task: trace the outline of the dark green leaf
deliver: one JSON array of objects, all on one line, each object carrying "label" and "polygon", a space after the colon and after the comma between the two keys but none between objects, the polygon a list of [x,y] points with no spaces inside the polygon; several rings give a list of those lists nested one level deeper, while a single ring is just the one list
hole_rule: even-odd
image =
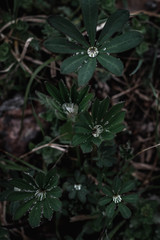
[{"label": "dark green leaf", "polygon": [[99,147],[102,141],[102,139],[98,137],[94,137],[93,136],[92,141],[97,147]]},{"label": "dark green leaf", "polygon": [[101,137],[102,139],[107,140],[112,140],[115,136],[113,133],[107,130],[104,132],[102,132]]},{"label": "dark green leaf", "polygon": [[52,210],[56,211],[60,211],[62,206],[62,204],[60,200],[56,198],[53,198],[52,196],[48,198],[48,200],[49,206],[50,206]]},{"label": "dark green leaf", "polygon": [[120,59],[114,57],[106,54],[99,54],[97,58],[98,62],[105,68],[114,74],[118,76],[121,76],[123,71],[124,66],[123,65],[123,64]]},{"label": "dark green leaf", "polygon": [[122,28],[127,21],[128,21],[129,17],[129,12],[130,11],[119,9],[109,17],[106,23],[99,36],[98,41],[101,45],[104,42],[113,35],[113,34],[122,30]]},{"label": "dark green leaf", "polygon": [[45,184],[45,175],[44,174],[40,172],[40,173],[37,174],[35,178],[36,182],[38,186],[38,187],[43,189],[43,188]]},{"label": "dark green leaf", "polygon": [[87,191],[85,187],[84,187],[79,191],[77,192],[77,196],[79,200],[83,203],[87,202],[86,201],[86,197]]},{"label": "dark green leaf", "polygon": [[120,204],[119,203],[118,208],[123,218],[127,219],[131,217],[131,212],[129,208],[125,205],[124,204]]},{"label": "dark green leaf", "polygon": [[111,189],[107,187],[102,187],[102,192],[108,196],[111,197],[113,196],[113,193]]},{"label": "dark green leaf", "polygon": [[26,182],[32,184],[34,186],[36,186],[36,184],[34,180],[33,176],[32,176],[28,173],[23,173],[23,177]]},{"label": "dark green leaf", "polygon": [[54,38],[56,37],[52,37],[48,39],[44,42],[45,49],[46,48],[50,51],[56,53],[60,53],[69,54],[83,51],[85,50],[81,47],[77,45],[72,42],[67,41],[65,38],[59,38],[61,37]]},{"label": "dark green leaf", "polygon": [[70,96],[69,91],[67,87],[62,80],[61,82],[60,80],[59,85],[60,93],[64,103],[69,103],[70,101]]},{"label": "dark green leaf", "polygon": [[120,132],[124,129],[125,125],[123,124],[116,124],[118,125],[110,126],[109,125],[108,130],[114,134]]},{"label": "dark green leaf", "polygon": [[51,84],[47,82],[46,84],[46,88],[49,94],[55,99],[59,102],[62,103],[62,101],[63,101],[59,91],[58,91],[56,87]]},{"label": "dark green leaf", "polygon": [[87,62],[88,63],[85,63],[79,71],[78,74],[78,82],[79,86],[83,86],[83,85],[87,84],[92,77],[96,67],[96,60],[94,57],[93,59],[89,58]]},{"label": "dark green leaf", "polygon": [[41,217],[42,213],[42,204],[43,203],[39,202],[35,204],[29,214],[29,224],[32,225],[30,226],[34,228],[39,226],[40,224]]},{"label": "dark green leaf", "polygon": [[83,153],[87,153],[91,152],[93,148],[91,143],[90,142],[90,141],[87,142],[80,145],[80,146],[83,152]]},{"label": "dark green leaf", "polygon": [[94,46],[95,43],[96,29],[98,17],[98,6],[96,0],[81,0],[81,4],[83,19],[85,27],[88,33],[91,46]]},{"label": "dark green leaf", "polygon": [[17,220],[23,216],[33,205],[35,201],[35,199],[30,199],[32,200],[27,201],[25,204],[21,205],[20,206],[16,211],[16,212],[14,216],[14,220]]},{"label": "dark green leaf", "polygon": [[100,206],[103,206],[107,204],[112,201],[112,198],[110,197],[106,197],[106,196],[102,198],[101,198],[98,203]]},{"label": "dark green leaf", "polygon": [[82,88],[81,88],[78,93],[77,104],[79,104],[82,100],[83,102],[83,98],[87,95],[90,88],[90,86],[86,86]]},{"label": "dark green leaf", "polygon": [[132,190],[133,190],[133,189],[135,186],[135,182],[131,180],[123,184],[120,192],[121,194],[126,193]]},{"label": "dark green leaf", "polygon": [[53,189],[49,191],[49,195],[52,195],[52,197],[56,197],[57,198],[61,197],[62,193],[62,189],[58,187],[57,187],[53,188]]},{"label": "dark green leaf", "polygon": [[109,98],[107,98],[102,101],[101,102],[97,110],[98,114],[97,115],[97,122],[99,123],[101,119],[103,119],[108,110],[109,104]]},{"label": "dark green leaf", "polygon": [[96,99],[93,104],[92,107],[92,117],[94,122],[96,122],[97,121],[98,111],[100,105],[100,101],[97,99]]},{"label": "dark green leaf", "polygon": [[114,117],[112,117],[109,123],[109,125],[113,126],[116,125],[117,125],[124,121],[125,113],[124,111],[120,112],[119,112],[114,115]]},{"label": "dark green leaf", "polygon": [[79,112],[86,110],[89,105],[90,101],[91,100],[92,100],[94,96],[93,95],[91,92],[90,94],[86,95],[83,99],[79,105]]},{"label": "dark green leaf", "polygon": [[115,194],[118,194],[121,187],[121,181],[119,177],[115,177],[113,181],[112,187],[114,191]]},{"label": "dark green leaf", "polygon": [[73,147],[74,146],[76,146],[83,143],[86,143],[87,139],[91,137],[90,135],[84,134],[77,134],[76,136],[75,134],[72,140]]},{"label": "dark green leaf", "polygon": [[70,94],[71,102],[73,103],[77,103],[78,105],[78,103],[77,99],[79,94],[77,90],[77,85],[75,84],[73,84],[70,90]]},{"label": "dark green leaf", "polygon": [[14,192],[13,192],[10,194],[9,195],[7,199],[7,200],[12,201],[19,201],[23,200],[28,199],[34,196],[34,192],[28,192],[16,191]]},{"label": "dark green leaf", "polygon": [[106,52],[111,53],[120,53],[128,50],[137,46],[142,40],[142,34],[136,31],[131,31],[123,34],[114,38],[109,42],[102,46],[105,47],[106,47]]},{"label": "dark green leaf", "polygon": [[55,174],[51,177],[50,178],[46,186],[44,186],[48,189],[52,188],[56,186],[57,186],[59,178],[57,174]]},{"label": "dark green leaf", "polygon": [[68,20],[60,16],[50,16],[48,19],[49,24],[56,29],[61,32],[69,36],[75,40],[83,45],[83,46],[88,47],[88,44],[82,35],[74,25]]},{"label": "dark green leaf", "polygon": [[76,133],[86,135],[84,134],[88,135],[86,134],[91,134],[91,129],[86,128],[81,126],[77,126],[76,129]]},{"label": "dark green leaf", "polygon": [[51,219],[53,215],[53,211],[50,206],[49,203],[48,198],[44,199],[44,201],[42,202],[43,206],[43,213],[44,217],[48,219],[48,220],[52,220]]},{"label": "dark green leaf", "polygon": [[104,118],[103,123],[104,125],[106,121],[110,122],[110,121],[115,115],[116,114],[121,111],[122,108],[124,104],[123,102],[119,102],[119,103],[114,105],[107,113],[105,117]]},{"label": "dark green leaf", "polygon": [[137,203],[138,199],[138,195],[136,194],[130,194],[122,197],[123,201],[134,204]]},{"label": "dark green leaf", "polygon": [[23,190],[29,190],[33,191],[35,188],[35,183],[34,186],[30,184],[32,184],[32,183],[24,181],[25,180],[18,178],[20,179],[15,179],[11,180],[11,183],[13,186]]},{"label": "dark green leaf", "polygon": [[73,56],[69,58],[68,58],[62,62],[61,67],[61,73],[64,74],[68,74],[72,72],[76,72],[78,69],[88,57],[87,55],[77,55]]},{"label": "dark green leaf", "polygon": [[116,206],[117,205],[113,202],[111,202],[107,207],[106,212],[108,217],[111,218],[113,217]]}]

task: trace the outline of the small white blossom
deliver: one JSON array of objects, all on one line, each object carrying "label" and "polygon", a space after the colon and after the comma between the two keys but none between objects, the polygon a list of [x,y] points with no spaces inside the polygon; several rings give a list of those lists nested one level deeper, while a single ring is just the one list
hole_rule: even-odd
[{"label": "small white blossom", "polygon": [[117,196],[113,196],[113,202],[118,203],[119,203],[123,200],[122,199],[120,195],[115,195]]},{"label": "small white blossom", "polygon": [[35,197],[40,201],[44,200],[46,197],[46,191],[38,190],[37,190],[35,194]]},{"label": "small white blossom", "polygon": [[90,47],[89,49],[88,47],[87,53],[89,56],[89,57],[93,58],[97,56],[99,52],[97,48],[95,47]]},{"label": "small white blossom", "polygon": [[99,137],[100,135],[103,131],[103,127],[100,125],[95,125],[93,129],[93,131],[92,135],[95,137]]},{"label": "small white blossom", "polygon": [[62,108],[67,115],[74,114],[75,116],[78,112],[78,106],[76,104],[70,103],[64,103],[62,106]]},{"label": "small white blossom", "polygon": [[75,190],[80,191],[82,186],[81,184],[75,184],[74,187]]}]

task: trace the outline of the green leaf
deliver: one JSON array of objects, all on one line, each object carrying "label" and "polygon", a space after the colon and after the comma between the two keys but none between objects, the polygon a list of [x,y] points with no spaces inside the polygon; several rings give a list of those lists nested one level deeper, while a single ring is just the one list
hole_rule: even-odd
[{"label": "green leaf", "polygon": [[113,196],[113,193],[111,189],[106,187],[102,187],[102,192],[108,196],[111,197]]},{"label": "green leaf", "polygon": [[54,85],[47,82],[46,83],[46,88],[49,94],[55,99],[59,102],[62,103],[63,101],[62,97],[61,97],[60,93]]},{"label": "green leaf", "polygon": [[80,51],[84,51],[85,50],[81,47],[77,45],[72,42],[67,41],[65,38],[59,38],[61,37],[54,38],[56,37],[52,37],[48,39],[44,42],[45,49],[46,48],[50,51],[56,53],[62,53],[66,54],[80,52]]},{"label": "green leaf", "polygon": [[118,194],[121,187],[121,181],[119,177],[115,177],[113,181],[112,187],[114,191],[115,194]]},{"label": "green leaf", "polygon": [[50,97],[46,96],[46,95],[41,93],[41,92],[36,91],[36,93],[39,98],[40,103],[45,105],[48,109],[53,111],[54,110],[56,109],[54,108],[59,109],[60,105],[61,104],[57,101],[53,101],[55,100]]},{"label": "green leaf", "polygon": [[142,34],[137,31],[131,31],[123,34],[114,38],[109,42],[103,45],[103,47],[106,47],[106,51],[109,53],[120,53],[128,50],[135,47],[141,42],[143,38],[142,39]]},{"label": "green leaf", "polygon": [[68,20],[60,16],[50,16],[48,19],[48,23],[53,27],[59,31],[69,36],[75,40],[79,43],[80,43],[84,46],[87,47],[89,46],[84,37],[83,36],[73,24]]},{"label": "green leaf", "polygon": [[106,197],[106,196],[102,198],[101,198],[98,203],[100,206],[103,206],[107,204],[112,201],[112,198],[110,197]]},{"label": "green leaf", "polygon": [[78,72],[78,82],[79,86],[83,86],[83,85],[87,84],[92,77],[96,67],[96,60],[94,57],[93,59],[89,58],[87,62],[87,64],[86,62]]},{"label": "green leaf", "polygon": [[125,125],[123,124],[116,124],[118,125],[110,126],[109,125],[108,130],[114,134],[122,131],[125,127]]},{"label": "green leaf", "polygon": [[79,105],[79,112],[85,111],[87,109],[90,102],[90,100],[92,100],[94,96],[91,92],[90,94],[87,94],[83,99]]},{"label": "green leaf", "polygon": [[43,203],[39,202],[35,204],[29,214],[29,224],[32,225],[30,226],[34,228],[40,226],[40,222],[42,213],[42,204]]},{"label": "green leaf", "polygon": [[109,98],[104,99],[103,101],[101,101],[99,106],[97,110],[98,114],[97,115],[97,122],[99,123],[101,119],[103,119],[108,110],[109,104],[110,103]]},{"label": "green leaf", "polygon": [[30,184],[31,184],[36,187],[36,184],[34,180],[33,176],[32,176],[28,173],[23,173],[23,177],[26,182]]},{"label": "green leaf", "polygon": [[20,206],[16,211],[14,216],[14,220],[18,220],[20,218],[31,208],[35,201],[35,199],[31,199],[31,200],[26,202],[25,204],[21,205]]},{"label": "green leaf", "polygon": [[131,217],[131,212],[129,208],[125,205],[124,204],[120,204],[119,203],[118,208],[123,218],[127,219]]},{"label": "green leaf", "polygon": [[121,76],[123,71],[124,66],[123,65],[123,64],[120,59],[118,59],[112,56],[105,54],[99,54],[97,58],[98,61],[101,65],[112,73],[118,76]]},{"label": "green leaf", "polygon": [[90,142],[86,142],[84,145],[84,143],[80,145],[81,149],[82,149],[83,153],[87,153],[91,152],[93,148],[91,143]]},{"label": "green leaf", "polygon": [[48,220],[52,220],[51,219],[53,215],[53,211],[50,206],[49,203],[48,198],[44,199],[44,201],[42,202],[43,206],[43,213],[44,217],[48,219]]},{"label": "green leaf", "polygon": [[57,198],[61,197],[62,193],[62,189],[58,187],[54,188],[48,192],[50,193],[49,194],[53,196],[51,197],[56,197]]},{"label": "green leaf", "polygon": [[129,17],[129,11],[125,10],[119,9],[108,18],[106,23],[99,36],[98,40],[99,44],[101,44],[107,40],[109,38],[115,33],[121,31],[125,23],[128,21]]},{"label": "green leaf", "polygon": [[60,211],[62,207],[62,204],[60,200],[56,198],[53,198],[51,195],[48,199],[49,206],[50,206],[52,210],[56,211]]},{"label": "green leaf", "polygon": [[135,188],[135,182],[131,180],[123,184],[121,189],[120,194],[122,194],[130,191],[133,190],[134,186]]},{"label": "green leaf", "polygon": [[134,204],[137,203],[138,199],[138,195],[136,194],[130,194],[122,197],[123,201]]},{"label": "green leaf", "polygon": [[81,4],[83,19],[85,27],[89,36],[89,38],[91,46],[94,46],[95,43],[96,29],[98,17],[98,8],[97,1],[95,0],[81,0]]},{"label": "green leaf", "polygon": [[111,203],[107,206],[106,212],[108,217],[111,218],[113,217],[116,206],[117,205],[113,202]]},{"label": "green leaf", "polygon": [[35,178],[35,180],[38,186],[39,187],[43,189],[43,188],[45,184],[45,174],[44,174],[40,172],[40,173],[37,174]]},{"label": "green leaf", "polygon": [[60,80],[59,85],[60,93],[64,103],[69,103],[70,102],[70,98],[69,91],[67,87],[62,80],[61,82]]},{"label": "green leaf", "polygon": [[72,72],[76,72],[78,69],[88,57],[87,55],[76,55],[74,56],[73,56],[69,58],[68,58],[62,62],[60,69],[62,74],[68,74]]},{"label": "green leaf", "polygon": [[116,112],[120,112],[124,104],[124,102],[119,102],[119,103],[114,105],[107,113],[105,117],[104,118],[103,123],[104,125],[106,121],[110,122],[110,120],[118,113]]},{"label": "green leaf", "polygon": [[30,198],[34,196],[34,192],[26,192],[20,191],[17,191],[13,192],[10,194],[9,195],[7,198],[7,200],[12,201],[19,201],[24,200]]},{"label": "green leaf", "polygon": [[97,147],[99,147],[102,141],[102,139],[98,137],[94,137],[93,136],[92,141]]},{"label": "green leaf", "polygon": [[29,190],[33,191],[35,188],[35,186],[31,185],[29,181],[28,183],[22,179],[14,179],[10,181],[12,182],[11,183],[13,186],[23,190]]},{"label": "green leaf", "polygon": [[119,112],[114,115],[114,117],[112,117],[109,123],[109,125],[113,126],[116,125],[117,125],[124,121],[125,113],[124,111],[120,112]]},{"label": "green leaf", "polygon": [[79,104],[88,93],[88,92],[90,88],[90,86],[87,86],[83,87],[79,90],[77,100],[77,104]]},{"label": "green leaf", "polygon": [[103,140],[108,140],[108,141],[112,140],[115,136],[113,133],[107,130],[104,132],[102,132],[101,137]]},{"label": "green leaf", "polygon": [[53,175],[50,179],[45,187],[45,188],[50,189],[55,187],[56,186],[57,186],[59,178],[58,175]]},{"label": "green leaf", "polygon": [[100,106],[100,101],[97,99],[96,99],[93,104],[92,107],[92,117],[94,122],[96,122],[98,114],[99,104]]},{"label": "green leaf", "polygon": [[87,139],[91,137],[90,135],[84,134],[77,134],[76,136],[75,134],[72,140],[73,147],[74,146],[76,146],[83,143],[86,143]]},{"label": "green leaf", "polygon": [[92,118],[90,114],[88,114],[90,113],[86,111],[83,113],[79,115],[81,116],[79,116],[77,125],[80,126],[82,126],[88,129],[90,129],[90,124],[92,126],[93,125],[92,120]]},{"label": "green leaf", "polygon": [[90,131],[92,130],[81,126],[77,126],[76,129],[76,135],[77,133],[81,135],[81,134],[85,135],[86,134],[91,134],[92,131]]},{"label": "green leaf", "polygon": [[58,176],[55,168],[51,168],[48,172],[46,176],[45,177],[45,183],[46,185],[50,184],[50,180],[52,183],[52,185],[54,180],[54,186],[56,186],[58,182]]}]

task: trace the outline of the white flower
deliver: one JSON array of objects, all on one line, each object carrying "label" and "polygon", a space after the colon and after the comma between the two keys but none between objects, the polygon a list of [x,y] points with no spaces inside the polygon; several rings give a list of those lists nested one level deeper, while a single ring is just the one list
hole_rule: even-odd
[{"label": "white flower", "polygon": [[99,52],[97,48],[95,47],[90,47],[89,49],[88,47],[87,53],[89,56],[89,57],[93,58],[97,56]]},{"label": "white flower", "polygon": [[117,195],[113,196],[113,202],[118,203],[119,203],[123,200],[122,199],[120,195]]}]

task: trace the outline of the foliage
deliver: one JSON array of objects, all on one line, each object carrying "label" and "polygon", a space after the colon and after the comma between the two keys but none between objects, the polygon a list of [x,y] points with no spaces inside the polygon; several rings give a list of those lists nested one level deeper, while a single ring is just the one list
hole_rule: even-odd
[{"label": "foliage", "polygon": [[[160,239],[159,222],[159,160],[159,150],[155,151],[156,145],[141,151],[147,140],[148,144],[159,143],[160,136],[158,131],[159,113],[158,84],[153,77],[160,71],[157,67],[159,59],[159,20],[156,13],[150,13],[154,19],[154,23],[150,22],[150,15],[142,14],[133,14],[131,18],[127,9],[117,9],[116,0],[83,0],[77,1],[69,0],[55,1],[45,0],[14,1],[13,4],[9,1],[3,3],[2,20],[0,24],[1,41],[0,46],[0,64],[2,68],[0,85],[1,89],[0,100],[4,102],[0,108],[0,125],[6,124],[5,134],[0,126],[0,145],[2,142],[0,161],[1,176],[0,186],[2,190],[0,197],[1,205],[0,209],[1,215],[0,239],[50,239],[83,240],[87,239],[116,240]],[[19,107],[21,103],[14,106],[12,99],[6,100],[17,93],[24,97],[22,111]],[[30,138],[33,121],[35,123],[33,136]],[[11,132],[11,126],[15,124],[16,132]],[[139,162],[138,155],[142,155],[143,161]],[[151,168],[149,173],[149,159],[151,159]],[[24,140],[26,146],[20,147]],[[154,150],[147,156],[148,150]],[[139,93],[139,85],[143,91]],[[139,127],[142,119],[143,127]],[[12,151],[13,143],[16,150]],[[13,124],[9,118],[14,118]],[[7,140],[3,141],[5,135]]]},{"label": "foliage", "polygon": [[44,44],[47,49],[55,53],[73,54],[73,56],[64,60],[61,66],[61,72],[64,74],[68,74],[75,71],[78,71],[78,84],[81,86],[85,85],[91,78],[95,70],[97,61],[104,67],[108,70],[114,74],[119,76],[122,75],[123,69],[123,64],[120,59],[118,59],[110,55],[112,53],[118,53],[126,51],[138,45],[142,40],[142,36],[139,32],[135,31],[129,31],[120,35],[116,36],[115,38],[111,38],[115,33],[120,32],[125,24],[129,18],[129,12],[126,10],[118,10],[109,17],[102,30],[97,40],[96,37],[96,30],[98,15],[98,8],[95,0],[92,1],[88,0],[81,0],[81,5],[84,24],[88,34],[88,42],[84,37],[70,21],[59,16],[50,16],[48,19],[49,24],[56,29],[69,37],[68,40],[62,37],[58,38],[52,37],[46,40]]},{"label": "foliage", "polygon": [[36,175],[34,180],[30,174],[26,173],[23,174],[23,178],[15,178],[9,181],[9,183],[13,188],[9,194],[7,194],[7,200],[11,201],[15,201],[19,203],[17,207],[13,216],[14,220],[18,220],[29,211],[29,215],[28,219],[31,226],[36,227],[40,225],[40,221],[43,216],[49,220],[51,220],[54,211],[60,211],[61,207],[61,203],[59,199],[58,199],[61,195],[61,188],[57,187],[58,181],[58,177],[54,168],[46,174],[40,172]]}]

